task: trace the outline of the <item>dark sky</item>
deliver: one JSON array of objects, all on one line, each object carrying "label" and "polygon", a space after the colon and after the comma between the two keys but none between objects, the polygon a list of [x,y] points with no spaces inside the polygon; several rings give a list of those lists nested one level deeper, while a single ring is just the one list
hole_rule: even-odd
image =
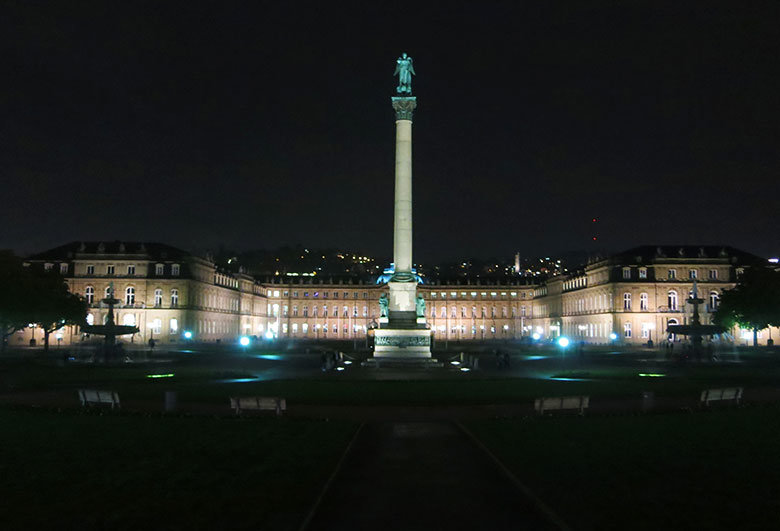
[{"label": "dark sky", "polygon": [[0,87],[0,245],[27,254],[74,240],[156,240],[190,249],[226,245],[245,250],[300,243],[311,247],[334,246],[388,256],[392,247],[394,118],[390,103],[395,59],[404,50],[414,57],[416,72],[413,87],[418,103],[414,126],[415,256],[420,262],[464,256],[551,254],[593,248],[591,218],[598,217],[598,247],[613,250],[644,244],[729,244],[763,255],[780,254],[780,126],[780,39],[778,2],[570,2],[446,3],[433,8],[417,2],[361,3],[237,2],[4,2],[3,71]]}]

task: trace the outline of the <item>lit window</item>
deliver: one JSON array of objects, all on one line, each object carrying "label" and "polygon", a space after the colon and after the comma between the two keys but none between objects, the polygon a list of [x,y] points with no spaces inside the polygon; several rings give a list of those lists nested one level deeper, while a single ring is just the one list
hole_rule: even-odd
[{"label": "lit window", "polygon": [[623,309],[626,310],[631,310],[631,294],[629,293],[624,293],[623,300]]},{"label": "lit window", "polygon": [[171,289],[171,306],[174,307],[178,306],[179,298],[178,289],[174,288],[175,289]]},{"label": "lit window", "polygon": [[642,326],[641,332],[641,336],[644,340],[645,339],[649,338],[649,324],[647,323],[643,323]]},{"label": "lit window", "polygon": [[709,297],[709,307],[710,311],[714,311],[717,310],[719,301],[719,294],[715,291],[711,291]]},{"label": "lit window", "polygon": [[[280,290],[275,290],[273,296],[275,297],[279,297],[280,292],[278,291]],[[315,298],[317,295],[317,293],[315,293]]]},{"label": "lit window", "polygon": [[171,318],[170,321],[170,332],[171,334],[175,334],[177,333],[179,328],[178,324],[178,320],[175,318]]},{"label": "lit window", "polygon": [[128,287],[126,288],[125,297],[125,304],[128,305],[133,305],[135,302],[135,291],[134,287]]},{"label": "lit window", "polygon": [[126,326],[135,326],[136,321],[135,319],[135,315],[133,314],[125,314],[123,317],[123,325]]},{"label": "lit window", "polygon": [[154,290],[154,306],[159,308],[162,304],[162,289],[158,288]]},{"label": "lit window", "polygon": [[180,265],[178,264],[172,264],[171,269],[171,275],[176,276],[178,276],[180,273]]},{"label": "lit window", "polygon": [[624,337],[626,338],[630,338],[632,337],[632,333],[631,324],[630,322],[626,322],[624,325]]},{"label": "lit window", "polygon": [[155,269],[155,274],[159,276],[164,274],[164,264],[156,264]]},{"label": "lit window", "polygon": [[93,304],[94,302],[94,287],[92,286],[87,286],[85,290],[85,299],[88,304]]},{"label": "lit window", "polygon": [[68,270],[68,264],[66,263],[61,263],[60,266],[60,274],[64,275],[67,274]]},{"label": "lit window", "polygon": [[624,267],[622,271],[623,275],[623,279],[630,279],[631,277],[631,269],[628,267]]},{"label": "lit window", "polygon": [[44,264],[44,269],[45,271],[49,271],[53,268],[53,264],[49,263],[45,263],[47,264]]},{"label": "lit window", "polygon": [[157,334],[161,334],[162,332],[162,321],[159,317],[152,322],[152,327],[153,333]]},{"label": "lit window", "polygon": [[640,310],[645,311],[648,309],[648,302],[649,298],[647,293],[641,293],[640,296]]},{"label": "lit window", "polygon": [[669,310],[676,311],[678,308],[678,295],[676,291],[672,290],[668,292],[668,306]]},{"label": "lit window", "polygon": [[643,268],[639,268],[639,278],[642,279],[646,279],[647,277],[647,268],[641,267]]}]

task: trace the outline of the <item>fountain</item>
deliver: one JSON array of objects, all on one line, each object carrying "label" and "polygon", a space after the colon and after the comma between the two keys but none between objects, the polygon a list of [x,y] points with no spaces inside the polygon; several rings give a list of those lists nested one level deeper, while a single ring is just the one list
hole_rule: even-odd
[{"label": "fountain", "polygon": [[709,325],[701,324],[699,312],[699,305],[703,303],[704,299],[698,297],[697,283],[694,280],[691,296],[688,301],[693,307],[693,314],[689,324],[682,324],[668,325],[666,329],[667,333],[689,336],[691,343],[691,354],[697,357],[701,355],[703,337],[723,333],[725,329],[716,325]]},{"label": "fountain", "polygon": [[105,324],[101,325],[94,325],[84,324],[81,328],[86,333],[104,336],[104,349],[106,360],[116,352],[117,348],[116,337],[119,336],[139,333],[139,328],[135,326],[123,325],[116,325],[114,315],[114,305],[121,301],[114,297],[113,281],[109,286],[107,297],[100,301],[108,306],[108,314]]}]

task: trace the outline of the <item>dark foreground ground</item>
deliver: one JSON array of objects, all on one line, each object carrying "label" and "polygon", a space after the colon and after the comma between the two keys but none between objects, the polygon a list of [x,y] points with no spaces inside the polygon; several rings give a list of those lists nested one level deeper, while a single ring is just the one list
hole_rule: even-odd
[{"label": "dark foreground ground", "polygon": [[[73,362],[29,352],[16,353],[0,361],[0,510],[2,529],[301,529],[403,529],[555,529],[550,516],[574,530],[775,529],[780,518],[780,365],[772,352],[743,353],[713,362],[679,364],[653,352],[590,352],[583,360],[540,350],[514,353],[510,369],[498,369],[490,352],[479,354],[479,365],[466,373],[455,364],[438,371],[366,370],[352,364],[339,371],[321,371],[319,354],[264,351],[228,352],[196,350],[138,355],[134,363],[107,365]],[[288,416],[235,418],[228,407],[228,396],[255,394],[287,397]],[[534,397],[591,394],[592,409],[583,417],[535,418],[531,406]],[[118,390],[123,404],[122,412],[79,410],[75,390],[82,387]],[[744,385],[746,406],[701,409],[697,401],[702,388]],[[163,415],[164,391],[177,392],[177,411]],[[649,413],[642,413],[641,393],[650,391],[655,398]]]}]

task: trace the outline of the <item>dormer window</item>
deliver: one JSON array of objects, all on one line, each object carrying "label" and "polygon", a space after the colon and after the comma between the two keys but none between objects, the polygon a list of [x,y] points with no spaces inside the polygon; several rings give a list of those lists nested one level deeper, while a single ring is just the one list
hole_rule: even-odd
[{"label": "dormer window", "polygon": [[639,278],[642,279],[647,279],[647,269],[648,268],[642,267],[640,268],[639,269]]},{"label": "dormer window", "polygon": [[156,264],[155,269],[155,274],[159,276],[165,275],[164,274],[164,264]]},{"label": "dormer window", "polygon": [[60,266],[60,274],[64,275],[68,273],[68,264],[66,263],[61,263]]},{"label": "dormer window", "polygon": [[624,279],[630,279],[631,277],[631,268],[629,267],[624,267],[622,271],[623,280]]},{"label": "dormer window", "polygon": [[178,264],[172,264],[171,269],[171,275],[174,276],[178,276],[180,273],[180,265]]}]

